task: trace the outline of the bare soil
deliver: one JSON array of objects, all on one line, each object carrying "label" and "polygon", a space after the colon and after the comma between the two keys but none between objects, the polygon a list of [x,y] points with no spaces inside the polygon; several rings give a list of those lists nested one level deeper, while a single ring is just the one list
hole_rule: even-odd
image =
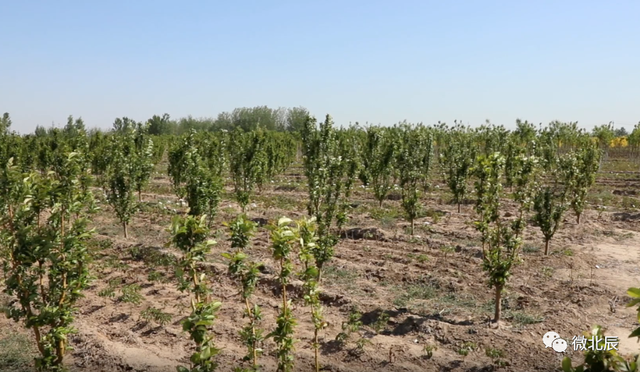
[{"label": "bare soil", "polygon": [[[537,227],[529,225],[522,255],[524,262],[515,268],[503,299],[504,320],[497,329],[490,321],[493,314],[493,292],[482,269],[479,236],[472,225],[475,215],[471,205],[463,205],[461,214],[448,201],[448,194],[435,188],[424,196],[424,203],[431,216],[420,218],[414,238],[406,232],[407,223],[399,217],[399,201],[386,200],[381,210],[368,192],[358,189],[354,196],[350,223],[327,270],[322,284],[324,312],[328,325],[321,337],[321,361],[324,371],[557,371],[563,356],[581,357],[571,346],[564,355],[545,347],[541,338],[548,330],[557,332],[569,342],[598,323],[607,329],[607,335],[620,337],[622,354],[637,353],[636,340],[626,338],[637,325],[635,308],[625,308],[627,288],[640,285],[638,210],[616,206],[599,212],[590,208],[577,226],[573,212],[567,212],[564,223],[551,242],[552,255],[544,256],[542,235]],[[108,206],[93,219],[97,231],[93,244],[98,256],[92,267],[96,278],[81,302],[75,323],[78,333],[70,339],[74,349],[67,360],[72,371],[175,371],[175,366],[187,364],[193,346],[179,323],[188,313],[189,295],[178,291],[172,270],[161,265],[161,258],[178,255],[173,249],[163,247],[169,238],[167,230],[172,216],[184,209],[169,192],[166,178],[159,175],[153,182],[152,193],[143,194],[143,210],[134,218],[128,239],[123,238],[121,228]],[[220,206],[214,229],[220,229],[208,266],[215,297],[224,303],[215,326],[216,345],[221,348],[219,371],[233,371],[234,367],[247,366],[242,359],[246,352],[237,333],[245,323],[237,285],[229,276],[222,254],[230,249],[220,222],[234,218],[240,212],[228,194]],[[255,205],[247,212],[250,217],[272,221],[281,216],[304,217],[305,186],[290,175],[257,195]],[[280,301],[267,231],[262,228],[248,254],[266,265],[255,300],[263,308],[265,334],[273,330]],[[291,284],[297,320],[296,371],[313,371],[312,327],[309,310],[299,296],[300,282]],[[637,172],[618,178],[603,173],[593,193],[609,192],[616,198],[635,198],[640,183]],[[353,308],[361,312],[363,327],[343,345],[334,340]],[[151,306],[171,315],[171,320],[163,326],[141,319],[141,312]],[[0,342],[19,333],[32,340],[32,334],[2,316]],[[141,304],[120,301],[122,288],[132,284],[140,285]],[[274,343],[268,339],[261,361],[265,371],[275,371]],[[114,278],[118,280],[113,298],[101,296]]]}]

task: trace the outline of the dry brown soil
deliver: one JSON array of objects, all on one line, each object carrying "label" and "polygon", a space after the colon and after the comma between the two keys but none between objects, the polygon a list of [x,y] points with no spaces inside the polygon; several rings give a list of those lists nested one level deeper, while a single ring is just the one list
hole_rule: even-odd
[{"label": "dry brown soil", "polygon": [[[435,189],[424,197],[425,206],[442,213],[440,218],[424,217],[417,222],[417,235],[413,238],[405,231],[406,223],[389,211],[388,217],[370,216],[382,213],[365,189],[355,192],[349,227],[374,228],[377,236],[354,239],[350,236],[341,240],[324,278],[322,298],[328,327],[322,334],[321,361],[324,371],[557,371],[563,356],[543,346],[542,335],[552,329],[568,340],[598,323],[607,329],[607,335],[620,336],[623,355],[637,352],[638,344],[626,336],[637,326],[635,308],[625,308],[627,288],[640,285],[638,229],[638,212],[613,207],[602,213],[589,209],[578,226],[572,212],[567,212],[564,223],[551,242],[552,255],[543,256],[542,234],[531,224],[526,233],[522,264],[516,267],[508,284],[503,302],[505,319],[499,328],[492,327],[493,301],[481,263],[479,237],[472,224],[475,215],[471,205],[463,205],[461,214],[448,201],[448,193]],[[192,344],[179,324],[188,313],[189,295],[179,292],[171,270],[145,262],[160,253],[174,255],[178,252],[164,246],[169,236],[167,231],[173,212],[163,210],[159,201],[180,211],[164,177],[153,180],[152,193],[143,194],[145,209],[135,217],[126,240],[108,205],[94,218],[98,259],[92,264],[96,278],[81,302],[75,323],[78,333],[70,340],[74,349],[67,360],[72,371],[175,371],[175,366],[187,363]],[[221,253],[230,250],[225,235],[219,235],[208,265],[215,297],[224,303],[214,330],[219,353],[220,371],[230,371],[243,364],[244,348],[237,333],[245,323],[237,285],[229,276]],[[304,216],[305,193],[299,177],[290,174],[275,185],[261,192],[247,214],[272,221],[284,215],[295,219]],[[248,253],[266,266],[255,300],[263,308],[265,332],[273,330],[280,302],[278,286],[274,280],[275,266],[270,257],[268,233],[262,228]],[[296,371],[312,371],[313,353],[310,342],[313,331],[309,313],[299,297],[300,282],[294,282],[290,289],[295,299],[296,333]],[[601,175],[599,190],[632,198],[639,185],[637,172],[624,177]],[[362,313],[363,327],[342,346],[334,340],[354,306]],[[142,320],[140,312],[152,306],[172,315],[171,321],[164,326]],[[135,283],[141,287],[142,301],[139,305],[119,301],[121,287]],[[221,204],[214,229],[240,212],[228,196]],[[32,335],[11,321],[0,317],[0,339],[16,334]],[[265,371],[275,371],[274,342],[268,340],[261,361]],[[98,296],[112,278],[121,280],[113,298]],[[386,200],[383,209],[399,212],[398,200]],[[160,272],[162,281],[147,278],[153,270]],[[569,348],[566,354],[578,360],[580,353]],[[383,311],[389,320],[376,322]],[[131,247],[142,252],[136,258],[131,253]],[[425,347],[433,352],[429,358]],[[493,352],[498,358],[488,357]]]}]

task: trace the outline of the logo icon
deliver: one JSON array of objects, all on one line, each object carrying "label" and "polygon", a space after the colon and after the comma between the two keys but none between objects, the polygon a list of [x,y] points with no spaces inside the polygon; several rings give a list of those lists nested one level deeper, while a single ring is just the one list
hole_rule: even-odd
[{"label": "logo icon", "polygon": [[564,352],[567,348],[568,347],[567,343],[564,339],[558,338],[553,341],[552,346],[553,350],[554,350],[559,353],[560,353]]},{"label": "logo icon", "polygon": [[562,339],[558,333],[552,331],[548,331],[543,337],[543,342],[547,348],[551,347],[555,351],[561,353],[566,350],[568,346],[566,340]]}]

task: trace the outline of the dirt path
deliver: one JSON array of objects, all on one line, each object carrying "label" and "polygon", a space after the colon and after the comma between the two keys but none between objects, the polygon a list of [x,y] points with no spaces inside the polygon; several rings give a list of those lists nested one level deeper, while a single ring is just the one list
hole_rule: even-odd
[{"label": "dirt path", "polygon": [[607,306],[611,307],[609,300],[613,303],[615,299],[607,299],[606,303],[602,302],[588,308],[586,312],[594,315],[599,314],[602,319],[601,325],[605,328],[607,335],[620,337],[620,353],[630,355],[637,354],[640,348],[636,338],[628,338],[629,334],[637,327],[637,312],[636,307],[628,307],[624,305],[628,287],[640,287],[640,234],[626,230],[613,231],[633,235],[633,236],[621,242],[601,242],[589,245],[581,249],[594,255],[597,259],[593,266],[593,281],[611,289],[617,294],[618,299],[614,306],[615,313],[603,311],[603,307]]}]

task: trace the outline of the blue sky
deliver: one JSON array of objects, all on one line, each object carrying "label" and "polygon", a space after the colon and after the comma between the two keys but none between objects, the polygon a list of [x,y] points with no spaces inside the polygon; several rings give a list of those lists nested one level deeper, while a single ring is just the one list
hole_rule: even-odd
[{"label": "blue sky", "polygon": [[633,0],[593,1],[589,0],[379,1],[290,0],[284,1],[149,1],[9,0],[0,2],[0,112],[10,112],[15,130],[28,133],[38,125],[65,124],[67,116],[82,117],[88,127],[109,128],[115,118],[125,116],[141,121],[166,112],[174,118],[183,116],[208,117],[239,107],[266,105],[274,108],[304,106],[320,119],[329,112],[339,125],[357,121],[388,125],[403,120],[428,124],[457,119],[472,125],[490,122],[513,127],[516,117],[543,124],[553,120],[576,121],[585,128],[611,121],[630,130],[640,119],[640,21],[640,2]]}]

